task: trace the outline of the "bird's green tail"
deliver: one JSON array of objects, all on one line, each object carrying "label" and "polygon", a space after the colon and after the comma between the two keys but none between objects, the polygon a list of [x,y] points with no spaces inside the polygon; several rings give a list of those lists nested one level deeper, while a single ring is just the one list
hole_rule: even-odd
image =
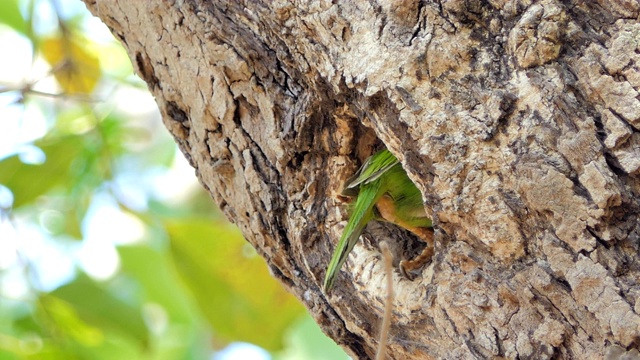
[{"label": "bird's green tail", "polygon": [[333,255],[328,267],[323,285],[325,292],[330,291],[337,276],[348,255],[352,250],[365,227],[367,223],[374,218],[373,208],[376,202],[382,194],[380,193],[381,183],[379,179],[373,182],[361,187],[357,199],[351,215]]},{"label": "bird's green tail", "polygon": [[327,269],[323,287],[325,292],[329,292],[333,286],[336,278],[348,255],[355,245],[366,224],[366,223],[353,230],[348,238],[344,238],[344,236],[347,232],[343,232],[343,236],[337,246]]}]

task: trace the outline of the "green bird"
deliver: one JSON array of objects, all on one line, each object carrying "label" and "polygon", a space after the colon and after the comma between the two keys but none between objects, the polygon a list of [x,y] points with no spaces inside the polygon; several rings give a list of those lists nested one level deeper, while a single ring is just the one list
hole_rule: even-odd
[{"label": "green bird", "polygon": [[427,246],[419,256],[412,260],[404,260],[400,262],[400,269],[403,274],[407,275],[409,271],[419,268],[430,259],[433,254],[433,241],[432,222],[425,212],[420,191],[409,178],[396,157],[385,149],[369,157],[355,175],[349,180],[343,192],[345,196],[357,197],[352,207],[349,220],[329,263],[323,285],[325,292],[329,292],[333,286],[338,273],[368,222],[372,220],[382,220],[396,224],[414,233],[427,243]]}]

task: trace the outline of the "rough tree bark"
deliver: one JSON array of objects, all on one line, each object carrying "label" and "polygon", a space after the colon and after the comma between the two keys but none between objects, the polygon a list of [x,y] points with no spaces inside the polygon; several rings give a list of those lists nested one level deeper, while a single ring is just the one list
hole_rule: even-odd
[{"label": "rough tree bark", "polygon": [[442,358],[601,358],[635,354],[640,344],[639,224],[640,200],[640,4],[635,0],[596,0],[307,1],[294,5],[285,1],[247,1],[167,0],[163,1],[85,0],[89,8],[109,26],[127,49],[137,71],[156,98],[166,124],[203,183],[226,214],[267,261],[275,276],[306,305],[324,331],[359,360],[374,356],[386,287],[376,241],[391,239],[397,259],[419,252],[420,244],[409,234],[390,225],[371,224],[338,278],[335,290],[329,296],[319,289],[329,258],[348,216],[336,194],[362,160],[383,144],[396,154],[423,194],[427,211],[433,215],[436,231],[436,257],[413,282],[394,274],[396,300],[387,354],[393,359]]}]

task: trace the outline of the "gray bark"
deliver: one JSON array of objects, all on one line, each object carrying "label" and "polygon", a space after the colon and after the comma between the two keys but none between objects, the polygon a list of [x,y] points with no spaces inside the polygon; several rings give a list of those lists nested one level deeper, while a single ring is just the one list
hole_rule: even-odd
[{"label": "gray bark", "polygon": [[413,282],[394,273],[396,297],[387,354],[391,359],[444,358],[612,358],[637,355],[640,339],[639,193],[640,189],[640,3],[634,0],[562,1],[557,0],[362,1],[308,1],[295,5],[282,1],[152,1],[84,0],[91,11],[102,19],[124,44],[137,71],[157,99],[165,124],[221,209],[267,261],[275,276],[306,305],[324,331],[358,360],[374,357],[385,294],[385,280],[377,242],[382,239],[392,242],[397,260],[418,253],[420,245],[412,235],[390,225],[371,224],[349,259],[330,295],[323,293],[320,286],[333,249],[348,215],[337,194],[364,158],[383,144],[396,155],[424,195],[425,207],[434,220],[437,244],[434,259]]}]

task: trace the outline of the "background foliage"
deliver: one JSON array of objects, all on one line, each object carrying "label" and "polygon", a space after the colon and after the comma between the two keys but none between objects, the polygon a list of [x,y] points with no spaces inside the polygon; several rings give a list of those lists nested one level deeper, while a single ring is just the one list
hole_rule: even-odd
[{"label": "background foliage", "polygon": [[[159,116],[143,82],[133,75],[127,55],[97,19],[91,17],[80,1],[24,0],[1,0],[0,5],[0,45],[4,53],[0,69],[0,359],[140,359],[221,359],[252,350],[254,358],[301,359],[339,359],[347,356],[319,331],[302,306],[269,275],[266,265],[240,235],[237,229],[224,220],[207,194],[196,183],[195,178],[160,123]],[[255,348],[238,342],[253,343],[270,352],[255,352]]]}]

